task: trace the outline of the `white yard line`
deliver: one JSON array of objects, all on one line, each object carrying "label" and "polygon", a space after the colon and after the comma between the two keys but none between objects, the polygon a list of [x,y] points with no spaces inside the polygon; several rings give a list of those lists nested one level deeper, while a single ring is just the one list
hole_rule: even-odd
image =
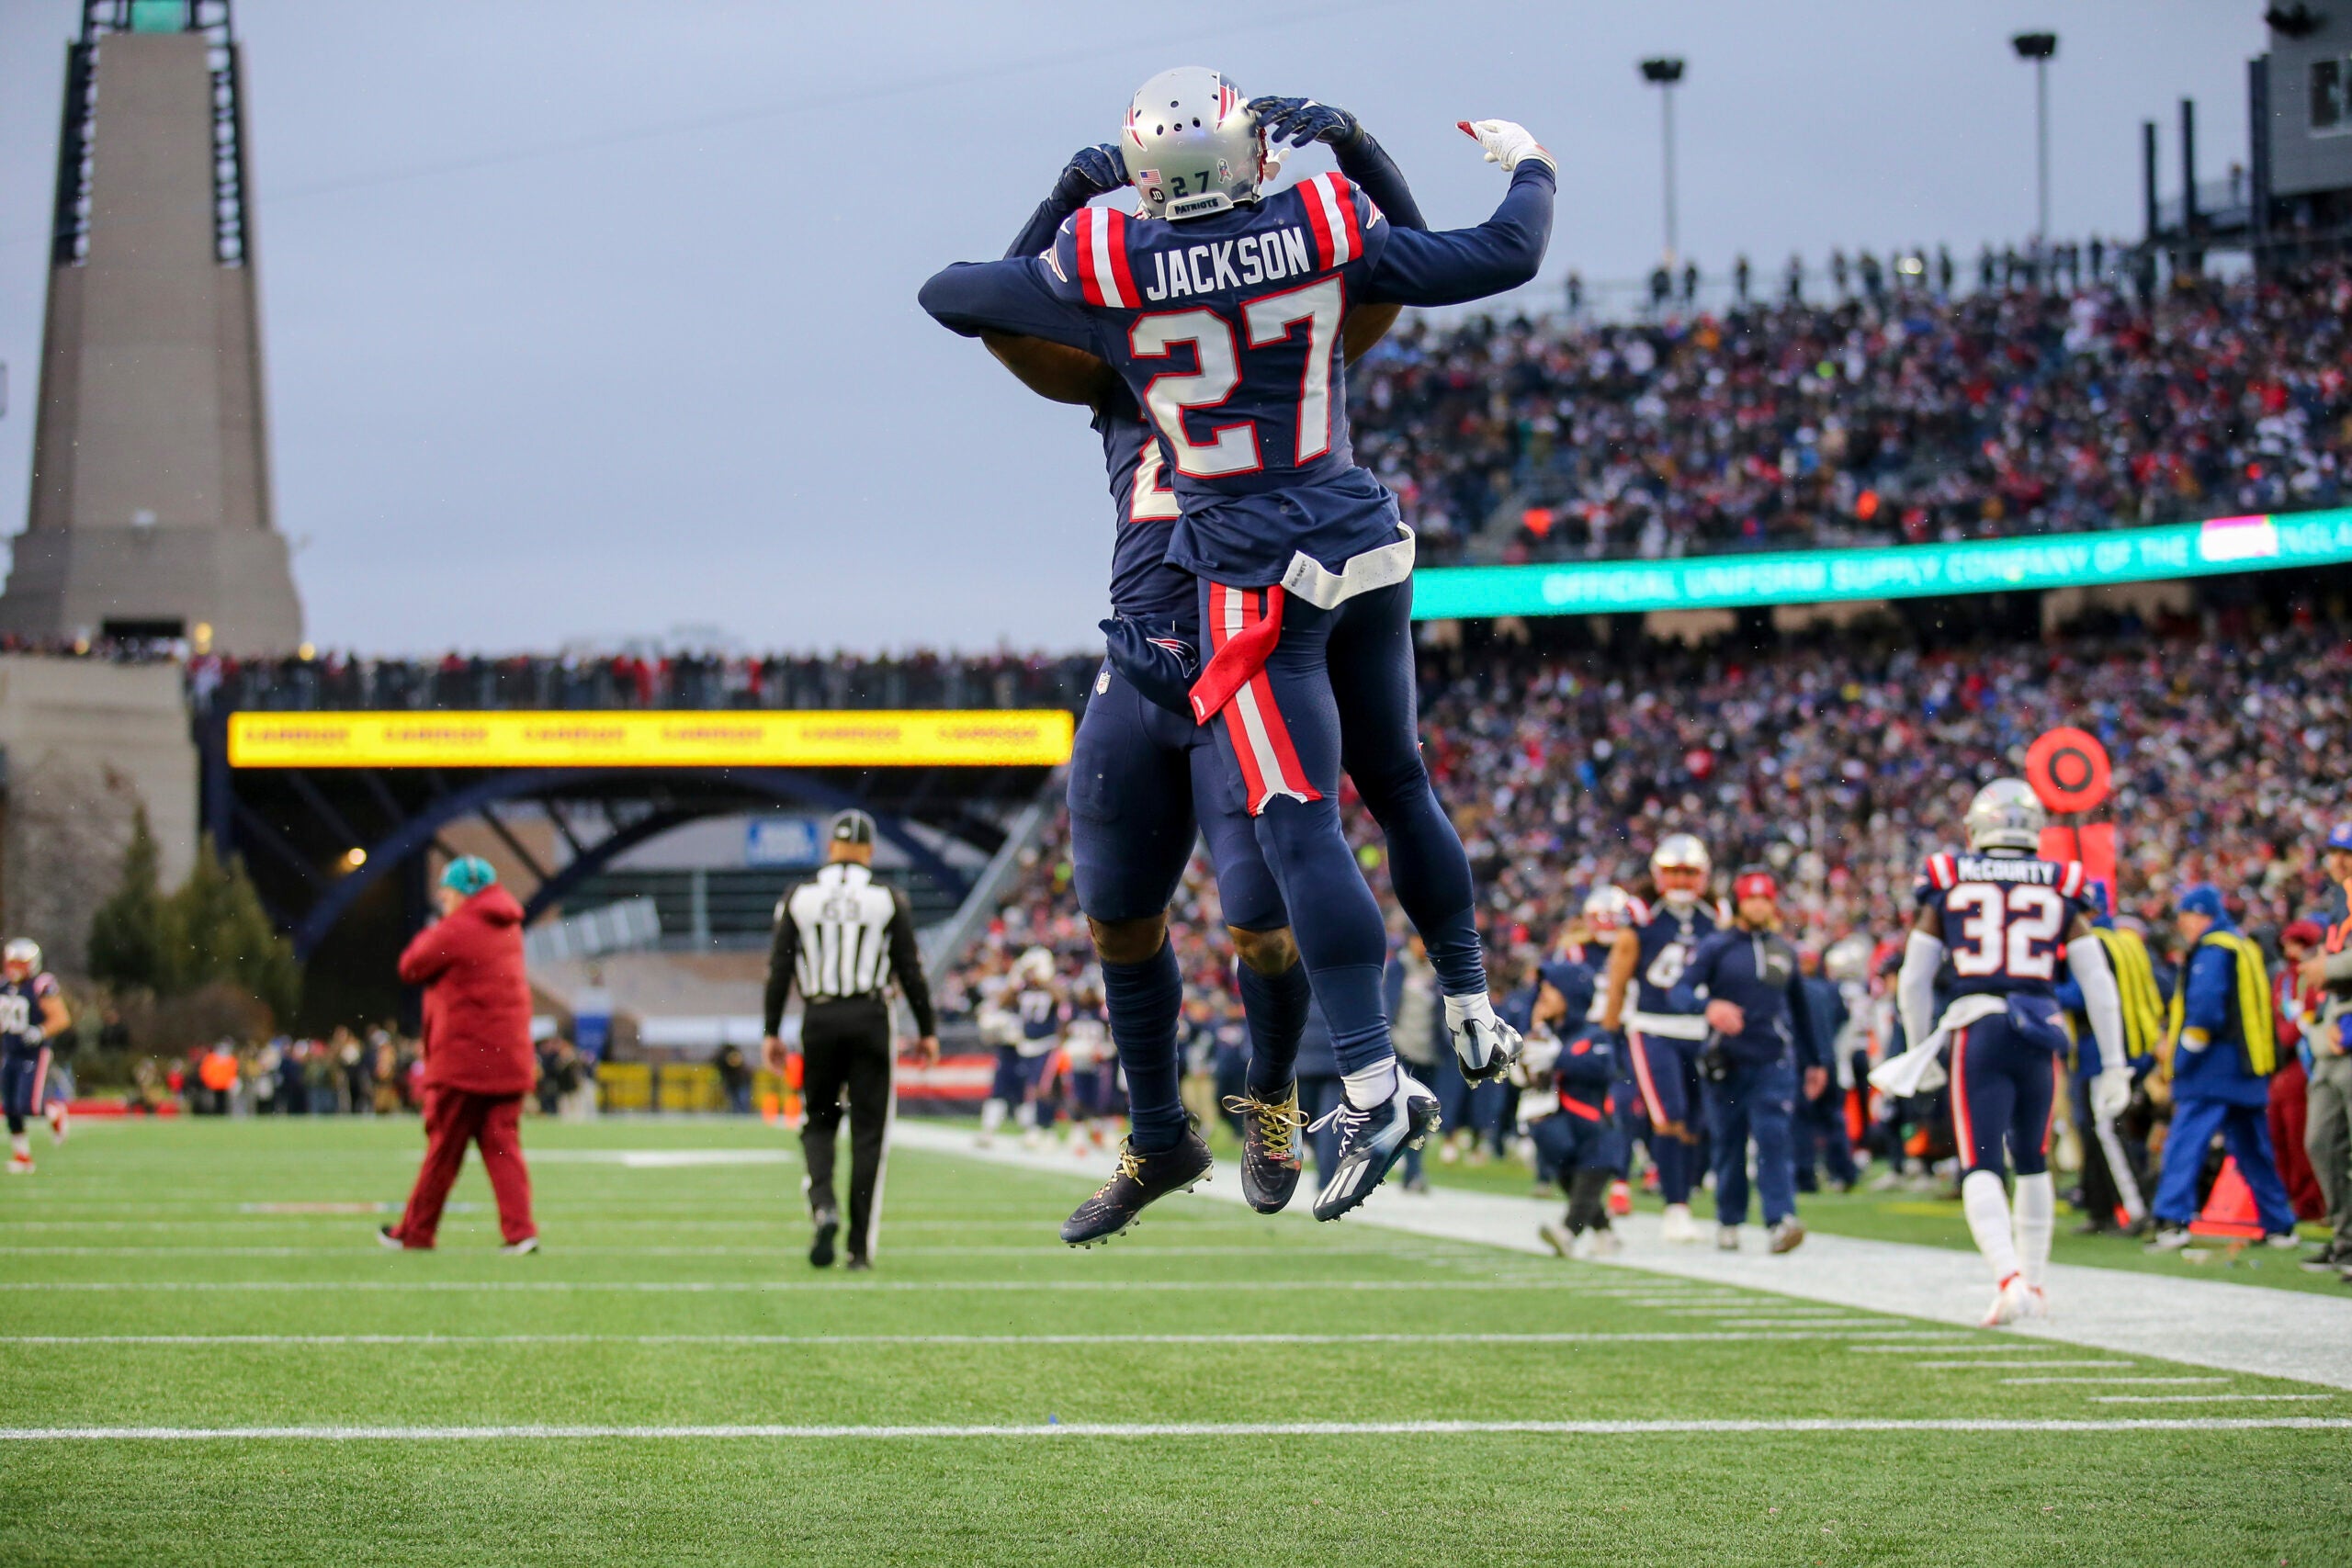
[{"label": "white yard line", "polygon": [[[2021,1337],[2352,1390],[2352,1293],[2325,1295],[2060,1263],[2049,1270],[2053,1316],[2007,1330]],[[1814,1233],[1795,1253],[1769,1256],[1758,1241],[1738,1253],[1659,1242],[1655,1216],[1616,1222],[1625,1249],[1606,1265],[1964,1326],[1975,1327],[1993,1290],[1982,1261],[1971,1252]],[[1452,1241],[1476,1241],[1526,1254],[1545,1251],[1535,1227],[1557,1217],[1558,1202],[1443,1188],[1408,1195],[1392,1182],[1347,1220]],[[1099,1178],[1109,1167],[1072,1168],[1073,1159],[1040,1168],[1015,1150],[974,1150],[969,1134],[950,1127],[900,1123],[900,1145],[1019,1167]],[[1199,1196],[1238,1201],[1238,1172],[1222,1164]]]},{"label": "white yard line", "polygon": [[1705,1435],[1893,1433],[2039,1434],[2352,1429],[2352,1416],[1851,1419],[1837,1418],[1535,1421],[1198,1423],[1052,1423],[1041,1425],[718,1425],[684,1426],[526,1425],[463,1427],[369,1426],[0,1427],[0,1441],[376,1441],[395,1442],[616,1439],[783,1439],[802,1440],[1116,1438],[1521,1435],[1618,1437]]},{"label": "white yard line", "polygon": [[2325,1401],[2340,1397],[2333,1393],[2255,1393],[2122,1395],[2090,1395],[2086,1402],[2101,1404],[2164,1404]]},{"label": "white yard line", "polygon": [[909,1280],[842,1278],[788,1280],[653,1281],[604,1281],[388,1280],[241,1280],[0,1281],[0,1292],[503,1292],[688,1293],[833,1292],[847,1297],[875,1292],[1208,1292],[1215,1293],[1532,1292],[1556,1295],[1607,1294],[1580,1289],[1573,1280]]},{"label": "white yard line", "polygon": [[2177,1385],[2224,1383],[2233,1380],[2226,1377],[2147,1375],[2143,1376],[2097,1376],[2061,1375],[2050,1376],[2010,1377],[1998,1380],[2002,1384],[2013,1386],[2074,1384],[2128,1385]]},{"label": "white yard line", "polygon": [[2009,1366],[2113,1366],[2126,1371],[2138,1365],[2138,1361],[2003,1361],[1994,1357],[1976,1357],[1969,1361],[1905,1361],[1903,1365],[1947,1374],[1964,1367],[1973,1374],[1984,1371],[1999,1371]]},{"label": "white yard line", "polygon": [[[548,1344],[805,1346],[1141,1346],[1145,1345],[1239,1346],[1278,1345],[1310,1346],[1419,1344],[1510,1346],[1555,1344],[1811,1342],[1900,1331],[1865,1330],[1709,1331],[1572,1331],[1514,1333],[1440,1332],[976,1335],[970,1334],[513,1334],[509,1335],[292,1334],[151,1335],[119,1334],[0,1336],[0,1345],[56,1347],[119,1346],[207,1348],[232,1346],[279,1347],[387,1346],[455,1348]],[[1909,1346],[1904,1348],[1917,1354],[1931,1347]]]}]

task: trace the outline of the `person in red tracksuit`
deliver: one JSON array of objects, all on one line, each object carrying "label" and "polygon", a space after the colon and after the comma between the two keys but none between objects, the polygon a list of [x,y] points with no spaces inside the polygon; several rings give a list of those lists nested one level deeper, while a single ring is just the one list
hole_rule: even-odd
[{"label": "person in red tracksuit", "polygon": [[424,1159],[401,1220],[379,1231],[384,1246],[408,1249],[431,1249],[445,1201],[461,1168],[468,1144],[477,1144],[495,1196],[505,1255],[532,1254],[538,1247],[519,1133],[522,1100],[534,1086],[537,1067],[530,1034],[531,1007],[522,942],[523,910],[480,856],[463,856],[450,863],[435,895],[443,918],[416,935],[398,961],[401,982],[424,987],[423,1110],[427,1143]]}]

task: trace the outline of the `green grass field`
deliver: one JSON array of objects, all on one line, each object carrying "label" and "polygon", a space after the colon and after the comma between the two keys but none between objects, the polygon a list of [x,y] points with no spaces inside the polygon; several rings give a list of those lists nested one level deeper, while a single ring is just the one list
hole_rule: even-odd
[{"label": "green grass field", "polygon": [[[369,1234],[405,1188],[420,1140],[413,1122],[85,1126],[32,1178],[0,1186],[0,1298],[8,1303],[0,1427],[50,1435],[0,1444],[0,1562],[36,1563],[1692,1563],[2326,1562],[2352,1558],[2352,1430],[2224,1424],[2352,1417],[2352,1399],[2326,1391],[1341,1224],[1258,1219],[1232,1202],[1175,1199],[1114,1247],[1073,1254],[1052,1233],[1088,1180],[903,1151],[892,1159],[879,1269],[861,1279],[808,1269],[796,1163],[622,1164],[619,1151],[791,1148],[748,1123],[530,1124],[545,1254],[499,1258],[485,1182],[469,1168],[437,1254],[387,1254]],[[91,1428],[311,1428],[210,1438],[59,1435]],[[2178,1422],[2172,1427],[1982,1429],[2012,1422]],[[1405,1433],[1317,1430],[1325,1424],[1454,1423]],[[1672,1430],[1687,1422],[1763,1422],[1763,1430]],[[1584,1430],[1478,1430],[1499,1423],[1587,1424]],[[695,1434],[708,1427],[834,1427],[833,1431]],[[452,1437],[481,1427],[596,1429]]]}]

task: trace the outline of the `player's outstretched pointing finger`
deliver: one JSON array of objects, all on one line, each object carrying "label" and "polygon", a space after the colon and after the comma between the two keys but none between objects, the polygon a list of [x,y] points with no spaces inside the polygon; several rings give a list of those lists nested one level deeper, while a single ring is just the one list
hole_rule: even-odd
[{"label": "player's outstretched pointing finger", "polygon": [[1513,171],[1523,158],[1532,158],[1557,171],[1556,160],[1536,141],[1532,133],[1513,121],[1492,119],[1457,121],[1458,127],[1482,147],[1487,161],[1499,164],[1506,174]]}]

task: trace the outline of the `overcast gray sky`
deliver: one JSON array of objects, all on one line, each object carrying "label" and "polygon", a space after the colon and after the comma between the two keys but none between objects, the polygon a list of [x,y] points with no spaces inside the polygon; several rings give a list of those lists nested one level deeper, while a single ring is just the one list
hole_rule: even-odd
[{"label": "overcast gray sky", "polygon": [[[1110,524],[1097,448],[1076,412],[1038,402],[915,308],[920,281],[945,262],[996,254],[1075,146],[1111,139],[1135,85],[1169,64],[1213,64],[1250,92],[1309,94],[1355,109],[1399,159],[1434,224],[1478,221],[1503,187],[1453,122],[1488,115],[1522,120],[1563,157],[1560,209],[1545,276],[1634,276],[1659,246],[1658,113],[1634,62],[1671,51],[1690,62],[1679,107],[1683,248],[1712,269],[1741,249],[1775,270],[1792,250],[2024,239],[2033,223],[2031,78],[2006,41],[2018,29],[2052,28],[2053,232],[2138,233],[2140,121],[2161,120],[2169,189],[2177,100],[2199,99],[2201,168],[2211,178],[2245,155],[2245,62],[2265,46],[2257,0],[1796,0],[1484,5],[1457,0],[1204,0],[1133,12],[1065,0],[788,6],[740,0],[241,0],[278,509],[316,641],[369,651],[502,650],[715,627],[749,649],[1093,646],[1104,595]],[[62,62],[78,0],[0,3],[0,345],[11,389],[0,431],[0,521],[23,526]]]}]

